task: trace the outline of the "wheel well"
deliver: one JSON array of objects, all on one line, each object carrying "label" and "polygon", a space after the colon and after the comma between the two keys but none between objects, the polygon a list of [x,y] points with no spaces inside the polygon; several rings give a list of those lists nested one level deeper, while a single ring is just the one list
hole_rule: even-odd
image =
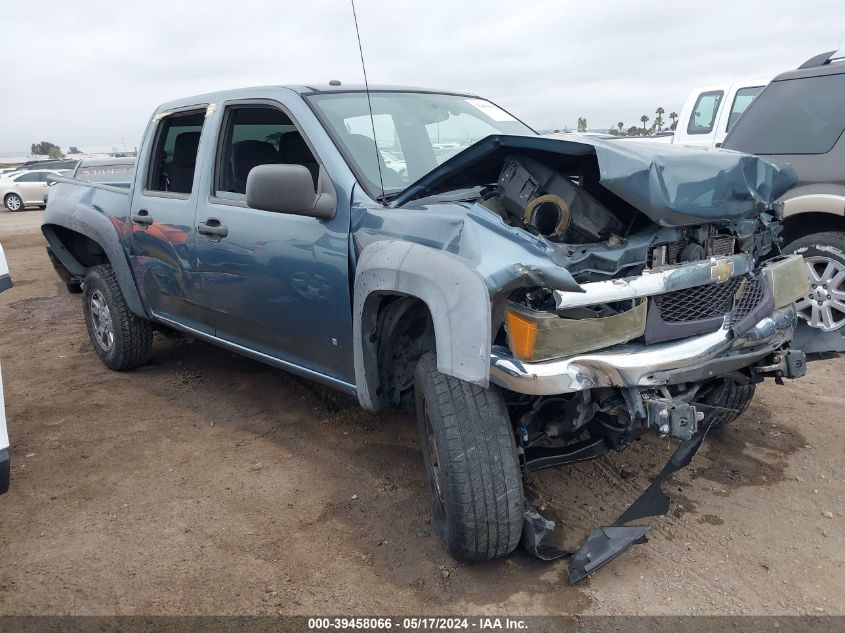
[{"label": "wheel well", "polygon": [[845,218],[828,213],[820,212],[811,212],[794,215],[784,219],[784,244],[787,245],[800,238],[811,234],[832,231],[840,231],[845,229]]},{"label": "wheel well", "polygon": [[413,408],[413,397],[414,375],[417,362],[424,353],[435,350],[435,335],[432,317],[428,306],[419,298],[403,295],[380,293],[368,298],[365,321],[370,327],[365,328],[363,345],[368,349],[365,357],[378,364],[375,372],[378,377],[377,395],[380,409],[394,407]]},{"label": "wheel well", "polygon": [[75,231],[59,226],[52,226],[51,230],[68,254],[74,258],[81,268],[87,269],[99,265],[109,263],[108,257],[100,244],[90,238]]}]

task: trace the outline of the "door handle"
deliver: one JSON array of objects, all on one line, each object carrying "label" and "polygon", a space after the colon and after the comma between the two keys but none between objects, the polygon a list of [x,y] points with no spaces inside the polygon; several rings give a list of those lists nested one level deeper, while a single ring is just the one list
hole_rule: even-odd
[{"label": "door handle", "polygon": [[153,218],[150,216],[148,210],[142,209],[136,213],[132,215],[132,221],[138,224],[147,226],[153,223]]},{"label": "door handle", "polygon": [[210,218],[205,222],[198,224],[197,229],[199,233],[211,237],[216,237],[217,241],[228,235],[228,228],[220,223],[218,219],[214,218]]}]

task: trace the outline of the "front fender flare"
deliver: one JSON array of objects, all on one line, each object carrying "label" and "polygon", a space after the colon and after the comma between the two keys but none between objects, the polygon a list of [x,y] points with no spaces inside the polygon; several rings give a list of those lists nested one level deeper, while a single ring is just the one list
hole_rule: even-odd
[{"label": "front fender flare", "polygon": [[369,314],[374,308],[374,299],[385,294],[396,294],[418,298],[428,306],[434,327],[438,371],[486,388],[489,384],[491,340],[491,313],[490,294],[482,277],[466,260],[455,255],[414,243],[396,240],[385,240],[366,245],[359,256],[354,280],[353,331],[356,386],[361,405],[372,412],[381,408],[378,394],[379,376],[375,348],[370,342]]},{"label": "front fender flare", "polygon": [[49,208],[45,211],[41,228],[54,254],[59,260],[72,274],[83,277],[87,270],[65,246],[57,234],[54,227],[61,227],[80,234],[94,241],[102,248],[114,271],[128,307],[136,316],[149,319],[133,276],[117,230],[107,216],[82,205],[74,205],[70,212],[52,212]]}]

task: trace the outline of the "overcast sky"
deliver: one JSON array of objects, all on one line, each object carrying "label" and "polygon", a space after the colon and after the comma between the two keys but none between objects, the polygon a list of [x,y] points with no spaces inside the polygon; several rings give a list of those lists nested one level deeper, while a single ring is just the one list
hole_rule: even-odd
[{"label": "overcast sky", "polygon": [[[590,128],[606,128],[620,121],[632,126],[644,112],[653,118],[656,107],[679,111],[687,94],[698,85],[748,77],[767,77],[794,67],[815,54],[845,45],[845,17],[841,0],[708,1],[635,4],[619,0],[594,2],[466,0],[403,2],[395,0],[357,0],[358,15],[370,83],[404,84],[474,92],[492,99],[536,128],[574,127],[579,116],[586,116]],[[0,153],[26,153],[33,142],[45,140],[86,149],[138,144],[149,114],[160,102],[202,92],[253,85],[326,82],[331,79],[359,83],[362,77],[349,0],[174,0],[119,3],[99,0],[3,0],[0,13],[3,35],[0,39]]]}]

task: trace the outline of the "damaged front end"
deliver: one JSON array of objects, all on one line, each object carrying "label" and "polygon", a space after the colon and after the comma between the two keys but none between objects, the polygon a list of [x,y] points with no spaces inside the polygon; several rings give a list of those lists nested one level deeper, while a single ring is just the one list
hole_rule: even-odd
[{"label": "damaged front end", "polygon": [[[524,473],[593,459],[609,451],[621,451],[649,430],[683,442],[644,494],[611,525],[594,530],[578,553],[555,549],[543,539],[555,526],[531,508],[526,508],[522,545],[543,560],[571,554],[571,581],[579,581],[643,538],[648,527],[625,525],[643,517],[665,513],[670,505],[660,486],[670,475],[690,462],[711,426],[729,421],[743,412],[726,393],[741,393],[749,401],[755,384],[767,377],[783,380],[804,375],[804,354],[789,347],[797,320],[794,301],[807,293],[808,283],[801,257],[780,255],[779,210],[773,202],[794,183],[794,174],[754,157],[731,152],[711,152],[566,138],[494,137],[481,141],[439,167],[396,197],[395,206],[432,212],[455,190],[451,201],[467,205],[464,219],[443,247],[472,261],[490,289],[493,323],[489,378],[504,391]],[[520,244],[518,260],[508,244]]]}]

